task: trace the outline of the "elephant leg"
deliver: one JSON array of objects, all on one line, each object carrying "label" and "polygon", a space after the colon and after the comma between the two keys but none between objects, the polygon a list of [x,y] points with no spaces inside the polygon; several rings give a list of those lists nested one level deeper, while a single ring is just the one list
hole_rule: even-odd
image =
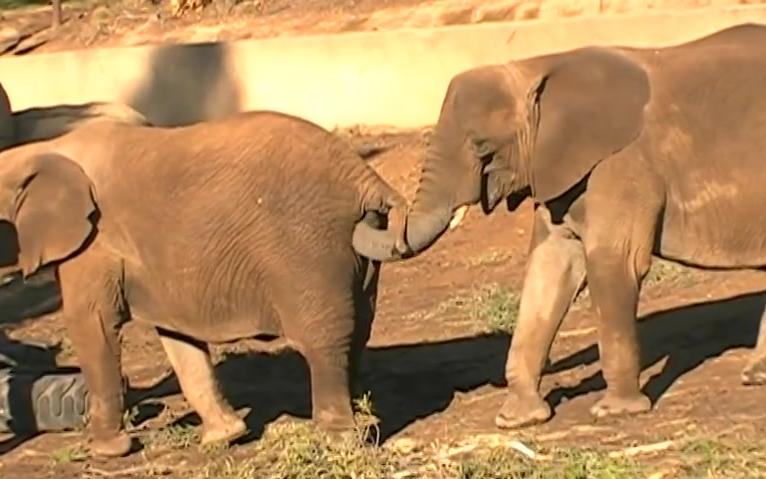
[{"label": "elephant leg", "polygon": [[[350,381],[352,346],[355,329],[354,303],[350,288],[344,297],[337,287],[328,288],[326,279],[322,287],[306,288],[310,293],[306,294],[298,310],[299,320],[284,330],[291,342],[295,344],[306,360],[310,371],[313,420],[322,430],[333,433],[351,429],[354,423],[350,392]],[[321,284],[314,281],[308,284]]]},{"label": "elephant leg", "polygon": [[[640,390],[639,380],[640,368],[640,349],[637,336],[636,315],[639,292],[637,273],[631,266],[636,263],[624,254],[604,251],[588,252],[587,267],[592,303],[598,315],[598,342],[603,374],[607,385],[606,395],[591,408],[591,414],[597,417],[644,412],[651,408],[651,401]],[[649,268],[647,263],[643,276]]]},{"label": "elephant leg", "polygon": [[107,272],[99,268],[86,267],[96,263],[89,250],[76,259],[62,264],[59,268],[63,313],[68,335],[71,341],[90,392],[89,406],[90,428],[92,439],[90,449],[94,455],[112,457],[123,456],[131,450],[131,440],[123,428],[125,382],[121,373],[121,325],[125,317],[117,271]]},{"label": "elephant leg", "polygon": [[598,320],[598,344],[603,375],[606,383],[606,394],[591,409],[591,414],[597,418],[616,415],[641,413],[651,409],[651,400],[640,390],[640,349],[636,319],[640,286],[651,265],[657,227],[661,217],[665,194],[661,181],[643,167],[641,162],[630,161],[631,155],[625,154],[625,158],[603,163],[595,170],[590,179],[586,196],[587,225],[585,238],[587,275],[593,308]]},{"label": "elephant leg", "polygon": [[761,316],[758,336],[756,345],[747,364],[741,374],[741,380],[744,385],[766,385],[766,307]]},{"label": "elephant leg", "polygon": [[230,442],[242,436],[247,432],[247,428],[243,420],[237,416],[231,407],[222,396],[215,376],[208,349],[206,344],[173,335],[164,331],[159,330],[160,340],[179,381],[184,396],[203,421],[203,433],[201,439],[203,445],[225,441]]},{"label": "elephant leg", "polygon": [[522,292],[518,321],[514,332],[506,366],[506,376],[508,384],[508,394],[495,420],[497,426],[503,428],[520,428],[545,421],[551,417],[550,407],[544,400],[539,391],[540,378],[554,337],[563,319],[585,280],[585,257],[583,245],[564,226],[552,226],[547,209],[538,206],[535,215],[531,251]]},{"label": "elephant leg", "polygon": [[312,347],[305,350],[304,354],[308,362],[311,374],[312,408],[312,417],[319,427],[329,432],[349,431],[354,424],[350,393],[350,367],[348,355],[348,350],[340,351],[335,348]]}]

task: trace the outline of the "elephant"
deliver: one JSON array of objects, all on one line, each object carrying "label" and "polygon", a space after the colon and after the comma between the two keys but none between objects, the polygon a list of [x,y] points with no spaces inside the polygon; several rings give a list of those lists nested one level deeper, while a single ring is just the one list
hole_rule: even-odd
[{"label": "elephant", "polygon": [[[588,285],[597,322],[599,352],[606,390],[589,412],[596,418],[647,413],[653,406],[639,386],[640,358],[636,321],[639,290],[654,257],[707,269],[762,269],[766,264],[766,194],[759,179],[766,157],[766,26],[742,23],[687,42],[661,48],[591,45],[500,64],[485,64],[456,73],[450,80],[422,167],[419,184],[404,221],[404,243],[399,245],[391,230],[378,231],[381,253],[386,242],[396,254],[380,261],[411,257],[432,247],[466,209],[479,204],[484,214],[491,214],[502,200],[512,212],[527,198],[534,204],[534,217],[518,318],[506,362],[507,393],[494,422],[501,429],[522,428],[547,421],[553,413],[539,391],[542,371],[559,326],[579,291]],[[741,374],[744,384],[766,384],[766,322],[762,321],[756,345]]]},{"label": "elephant", "polygon": [[407,202],[362,159],[346,141],[306,119],[271,111],[254,111],[180,127],[154,127],[107,120],[86,123],[59,137],[15,147],[0,153],[0,210],[4,219],[14,226],[19,242],[16,262],[0,270],[0,275],[19,270],[25,277],[48,265],[55,265],[62,296],[62,310],[67,332],[89,388],[90,450],[96,456],[115,457],[130,453],[132,440],[123,428],[124,386],[120,363],[121,325],[132,319],[154,327],[185,397],[202,421],[201,444],[233,441],[248,432],[245,424],[224,399],[214,375],[207,345],[249,338],[282,338],[305,357],[310,369],[313,420],[331,434],[347,432],[353,421],[350,393],[360,354],[366,343],[375,306],[380,263],[372,258],[386,254],[374,240],[382,227],[400,231]]},{"label": "elephant", "polygon": [[[0,336],[0,432],[58,431],[78,428],[84,425],[88,399],[88,392],[82,373],[57,373],[39,369],[38,365],[17,359],[29,351],[42,351],[39,347],[5,341]],[[146,119],[139,113],[127,106],[117,103],[93,102],[80,105],[64,105],[34,108],[13,112],[8,94],[0,83],[0,150],[59,136],[85,123],[107,118],[132,124],[148,125]],[[17,247],[11,231],[0,232],[0,238],[7,240],[0,243],[0,263],[13,260]],[[17,286],[27,286],[12,276],[4,276],[2,286],[4,294],[17,297],[23,294]],[[49,270],[37,277],[43,280],[56,281]],[[19,390],[28,389],[28,396]]]}]

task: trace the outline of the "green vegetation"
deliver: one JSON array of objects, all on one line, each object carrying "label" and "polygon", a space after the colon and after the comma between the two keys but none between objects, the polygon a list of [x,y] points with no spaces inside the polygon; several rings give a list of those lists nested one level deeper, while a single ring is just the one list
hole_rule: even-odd
[{"label": "green vegetation", "polygon": [[187,449],[197,444],[199,440],[198,435],[198,426],[182,424],[173,424],[165,427],[161,429],[152,431],[141,439],[142,444],[148,448]]},{"label": "green vegetation", "polygon": [[51,1],[45,0],[0,0],[0,12],[4,10],[11,10],[25,7],[36,6],[42,6],[49,5]]},{"label": "green vegetation", "polygon": [[486,325],[490,332],[501,332],[512,334],[517,322],[520,299],[519,295],[513,291],[494,283],[476,289],[462,306],[468,311],[472,318]]}]

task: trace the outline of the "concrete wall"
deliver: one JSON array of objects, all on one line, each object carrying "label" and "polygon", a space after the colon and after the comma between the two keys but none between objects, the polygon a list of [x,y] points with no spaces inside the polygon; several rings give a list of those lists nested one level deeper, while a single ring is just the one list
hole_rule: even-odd
[{"label": "concrete wall", "polygon": [[238,110],[271,109],[302,116],[329,128],[359,124],[416,127],[435,123],[447,83],[454,74],[472,66],[558,51],[591,44],[617,44],[635,46],[661,46],[684,42],[742,22],[766,23],[766,7],[758,6],[632,16],[582,17],[554,22],[534,21],[315,36],[278,38],[230,43],[94,49],[0,58],[0,82],[6,87],[14,109],[93,101],[120,101],[132,105],[158,125],[176,125],[212,118]]}]

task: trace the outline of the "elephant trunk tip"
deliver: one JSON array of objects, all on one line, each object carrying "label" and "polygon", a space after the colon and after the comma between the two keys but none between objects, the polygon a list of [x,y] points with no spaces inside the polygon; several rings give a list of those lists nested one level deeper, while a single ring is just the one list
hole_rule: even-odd
[{"label": "elephant trunk tip", "polygon": [[363,220],[355,225],[352,237],[352,246],[357,253],[372,260],[384,262],[404,259],[407,255],[397,249],[396,235],[391,231],[387,229],[378,229]]}]

